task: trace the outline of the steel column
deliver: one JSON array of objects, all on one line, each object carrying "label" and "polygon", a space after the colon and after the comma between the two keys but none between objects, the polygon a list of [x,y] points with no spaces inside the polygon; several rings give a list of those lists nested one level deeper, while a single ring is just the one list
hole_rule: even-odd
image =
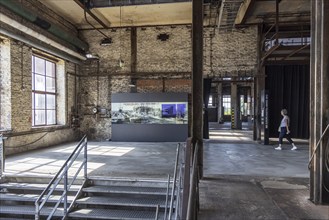
[{"label": "steel column", "polygon": [[199,164],[198,163],[200,177],[202,178],[203,174],[203,111],[203,1],[197,0],[193,0],[192,3],[192,66],[192,142],[198,144],[199,146],[198,158]]},{"label": "steel column", "polygon": [[311,89],[310,94],[310,109],[311,107],[310,116],[310,155],[315,154],[314,158],[311,162],[310,173],[310,199],[316,204],[321,204],[328,201],[329,193],[324,189],[329,187],[329,175],[325,165],[327,158],[325,158],[325,153],[328,141],[329,134],[326,134],[323,139],[318,148],[316,148],[316,144],[322,135],[329,121],[329,90],[328,86],[329,80],[328,54],[329,48],[329,44],[326,38],[329,36],[329,16],[325,12],[329,10],[329,2],[326,0],[315,0],[311,2],[311,65],[310,86]]}]

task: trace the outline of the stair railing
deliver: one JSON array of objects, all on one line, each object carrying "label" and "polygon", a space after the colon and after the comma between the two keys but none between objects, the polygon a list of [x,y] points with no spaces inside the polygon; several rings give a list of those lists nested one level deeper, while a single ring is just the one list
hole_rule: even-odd
[{"label": "stair railing", "polygon": [[167,183],[166,196],[165,206],[164,213],[164,220],[168,219],[167,218],[168,201],[169,195],[170,181],[170,176],[168,173],[168,179]]},{"label": "stair railing", "polygon": [[198,162],[198,154],[199,146],[198,141],[195,145],[193,155],[192,168],[192,172],[190,182],[189,191],[188,204],[187,211],[187,215],[186,219],[191,220],[196,220],[199,207],[199,181]]},{"label": "stair railing", "polygon": [[[58,172],[49,183],[48,185],[35,202],[35,219],[38,220],[40,219],[40,214],[42,210],[45,206],[48,201],[55,191],[55,190],[59,188],[59,184],[63,182],[64,188],[63,192],[60,197],[60,198],[54,206],[50,214],[48,215],[47,220],[52,219],[53,215],[57,212],[60,204],[63,204],[63,215],[62,219],[66,218],[69,212],[73,207],[75,203],[83,188],[87,181],[87,137],[85,134],[69,157],[65,162]],[[76,194],[69,207],[68,206],[67,196],[70,189],[73,183],[74,183],[83,167],[83,180],[82,184],[80,188]],[[80,155],[83,155],[83,160],[81,164],[73,175],[72,179],[69,182],[69,170],[76,161]]]},{"label": "stair railing", "polygon": [[[176,158],[174,172],[174,174],[172,182],[171,195],[170,200],[169,213],[167,210],[167,198],[166,199],[165,209],[164,220],[171,220],[173,216],[175,220],[180,219],[181,219],[181,199],[183,186],[183,174],[184,172],[182,158],[183,160],[184,150],[184,146],[180,143],[177,144]],[[167,196],[168,198],[169,194],[168,189],[171,182],[170,181],[170,176],[168,176]],[[176,202],[175,200],[176,197]]]}]

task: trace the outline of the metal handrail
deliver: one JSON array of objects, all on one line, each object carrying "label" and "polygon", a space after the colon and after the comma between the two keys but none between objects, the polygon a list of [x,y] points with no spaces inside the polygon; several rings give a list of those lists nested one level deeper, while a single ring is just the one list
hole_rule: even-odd
[{"label": "metal handrail", "polygon": [[[53,193],[57,187],[59,183],[63,180],[64,184],[64,189],[63,193],[58,201],[53,208],[50,214],[48,215],[47,220],[52,218],[62,201],[64,205],[63,215],[62,219],[65,219],[70,210],[73,206],[76,200],[87,180],[87,136],[85,134],[77,146],[54,177],[52,179],[44,190],[35,202],[35,219],[38,220],[40,219],[40,213],[42,209],[48,201],[50,197]],[[84,179],[82,184],[80,188],[74,198],[69,207],[68,208],[67,195],[69,190],[72,185],[76,179],[83,167],[84,169]],[[68,172],[72,165],[76,160],[80,154],[83,149],[84,160],[74,175],[70,183],[68,181]]]},{"label": "metal handrail", "polygon": [[180,145],[181,147],[180,143],[178,143],[176,153],[176,158],[174,172],[173,181],[171,197],[169,213],[168,218],[168,220],[171,220],[171,218],[173,210],[174,197],[175,193],[176,185],[177,176],[177,172],[179,157]]},{"label": "metal handrail", "polygon": [[176,202],[175,215],[175,220],[177,220],[181,218],[181,216],[177,213],[181,213],[181,202],[182,196],[181,192],[182,186],[182,180],[183,166],[182,164],[184,163],[180,163],[179,173],[178,182]]},{"label": "metal handrail", "polygon": [[157,205],[156,208],[155,220],[158,220],[159,213],[160,205]]},{"label": "metal handrail", "polygon": [[164,216],[164,220],[166,220],[167,216],[168,201],[169,194],[170,180],[170,176],[168,173],[168,180],[167,184],[166,197],[165,205]]},{"label": "metal handrail", "polygon": [[196,219],[196,214],[198,198],[195,196],[198,196],[198,184],[199,180],[198,169],[198,152],[199,146],[197,142],[196,144],[193,156],[192,169],[192,176],[190,180],[189,196],[188,203],[187,214],[187,218],[188,220],[192,220]]}]

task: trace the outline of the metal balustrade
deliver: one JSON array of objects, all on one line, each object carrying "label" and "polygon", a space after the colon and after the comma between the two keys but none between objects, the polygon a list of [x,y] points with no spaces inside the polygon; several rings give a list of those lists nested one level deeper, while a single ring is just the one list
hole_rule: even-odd
[{"label": "metal balustrade", "polygon": [[[35,219],[38,220],[40,219],[40,215],[43,209],[50,206],[46,206],[49,202],[49,198],[53,195],[55,191],[59,189],[60,183],[63,183],[63,192],[57,202],[53,207],[51,213],[48,215],[47,220],[52,219],[55,213],[61,212],[62,219],[65,219],[70,211],[74,205],[77,198],[87,181],[87,136],[85,135],[81,140],[67,160],[65,162],[58,172],[49,183],[48,185],[35,202]],[[72,202],[69,205],[67,198],[70,188],[77,178],[80,173],[83,168],[83,180],[82,184],[80,188],[77,192]],[[72,178],[69,178],[69,172],[73,165],[76,165],[77,159],[80,155],[83,155],[83,159],[80,165],[76,171],[72,176]],[[62,203],[63,205],[62,211],[59,211],[59,208]]]}]

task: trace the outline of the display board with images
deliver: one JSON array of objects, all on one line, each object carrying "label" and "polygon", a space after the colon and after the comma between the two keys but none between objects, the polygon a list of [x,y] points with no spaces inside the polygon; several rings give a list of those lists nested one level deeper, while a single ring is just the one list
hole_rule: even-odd
[{"label": "display board with images", "polygon": [[124,102],[122,103],[112,103],[112,123],[115,124],[187,124],[188,122],[187,102]]}]

